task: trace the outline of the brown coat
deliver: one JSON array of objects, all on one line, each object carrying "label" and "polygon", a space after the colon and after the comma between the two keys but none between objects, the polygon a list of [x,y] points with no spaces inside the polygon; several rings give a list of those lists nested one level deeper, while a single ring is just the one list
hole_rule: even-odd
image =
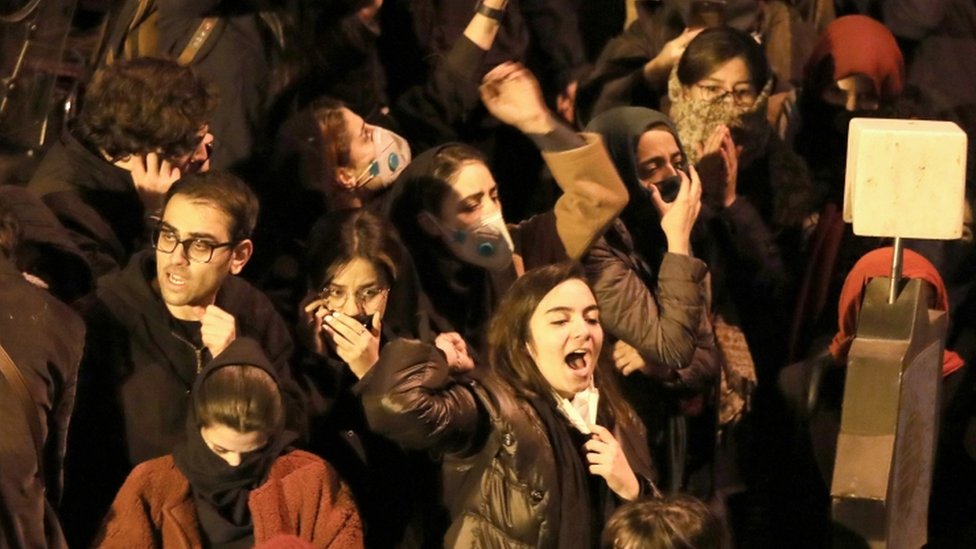
[{"label": "brown coat", "polygon": [[[359,515],[349,489],[328,464],[310,453],[296,450],[279,457],[273,464],[267,481],[249,494],[249,505],[252,515],[255,542],[259,544],[279,534],[294,535],[318,547],[338,549],[363,547],[363,538]],[[176,467],[172,454],[143,463],[134,469],[119,492],[94,545],[98,548],[111,549],[161,548],[172,549],[202,548],[196,512],[188,480]]]},{"label": "brown coat", "polygon": [[0,253],[0,342],[23,376],[40,417],[42,429],[45,479],[39,479],[37,458],[30,426],[19,401],[8,382],[0,375],[0,549],[25,548],[66,548],[54,509],[61,492],[62,465],[70,416],[74,401],[79,364],[83,350],[85,327],[80,318],[69,308],[46,292],[29,284],[12,262]]}]

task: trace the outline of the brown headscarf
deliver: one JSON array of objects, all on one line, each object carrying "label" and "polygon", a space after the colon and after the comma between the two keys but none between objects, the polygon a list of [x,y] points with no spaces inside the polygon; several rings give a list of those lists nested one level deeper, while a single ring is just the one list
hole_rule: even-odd
[{"label": "brown headscarf", "polygon": [[[881,23],[869,17],[861,15],[851,15],[837,18],[828,26],[819,40],[805,68],[805,77],[808,85],[821,92],[834,81],[859,73],[866,75],[874,82],[875,90],[882,101],[889,101],[898,97],[904,85],[905,71],[903,56],[892,33]],[[828,72],[832,65],[832,73]]]},{"label": "brown headscarf", "polygon": [[[830,345],[830,353],[839,362],[845,362],[855,335],[864,291],[870,279],[881,276],[890,276],[893,248],[887,247],[869,252],[858,261],[847,276],[840,295],[839,306],[838,331]],[[936,293],[936,301],[935,306],[937,310],[948,311],[948,295],[945,285],[935,267],[921,255],[906,248],[903,260],[903,276],[907,278],[918,278],[926,281],[932,285]],[[955,352],[945,349],[943,356],[943,377],[947,376],[964,366],[964,362]]]}]

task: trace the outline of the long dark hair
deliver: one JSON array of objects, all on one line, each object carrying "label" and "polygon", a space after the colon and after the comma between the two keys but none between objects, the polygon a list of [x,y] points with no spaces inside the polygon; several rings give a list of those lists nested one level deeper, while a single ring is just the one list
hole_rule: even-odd
[{"label": "long dark hair", "polygon": [[402,243],[394,226],[384,217],[365,209],[335,211],[321,218],[312,229],[305,258],[306,290],[317,292],[336,275],[341,268],[354,258],[360,258],[370,263],[389,287],[385,310],[382,316],[384,333],[409,338],[425,337],[426,318],[419,314],[418,297],[419,292],[417,275],[411,256]]},{"label": "long dark hair", "polygon": [[451,184],[465,165],[472,163],[487,164],[484,155],[472,146],[460,143],[451,143],[423,153],[413,160],[397,181],[397,185],[403,186],[390,214],[392,220],[411,249],[432,239],[421,229],[416,217],[421,211],[425,211],[439,218],[444,200],[452,190]]},{"label": "long dark hair", "polygon": [[317,289],[332,279],[341,268],[353,259],[360,258],[370,263],[384,277],[387,284],[394,284],[404,260],[402,245],[392,224],[385,219],[364,209],[341,211],[326,215],[316,225],[313,230],[306,261],[309,289]]},{"label": "long dark hair", "polygon": [[688,44],[678,63],[677,70],[678,79],[683,86],[690,86],[702,80],[726,63],[736,58],[742,58],[750,75],[752,85],[757,92],[762,90],[772,75],[768,61],[762,48],[750,34],[730,27],[717,27],[704,30]]},{"label": "long dark hair", "polygon": [[[533,314],[546,295],[557,286],[569,280],[579,280],[588,285],[583,268],[576,262],[563,262],[532,269],[516,280],[502,299],[492,319],[488,335],[489,357],[491,367],[498,377],[511,386],[517,396],[528,399],[548,398],[553,390],[528,352],[528,344],[531,338],[529,323]],[[594,373],[596,385],[602,393],[599,402],[600,411],[612,424],[623,423],[632,423],[634,416],[621,393],[605,348],[598,359],[598,363]]]}]

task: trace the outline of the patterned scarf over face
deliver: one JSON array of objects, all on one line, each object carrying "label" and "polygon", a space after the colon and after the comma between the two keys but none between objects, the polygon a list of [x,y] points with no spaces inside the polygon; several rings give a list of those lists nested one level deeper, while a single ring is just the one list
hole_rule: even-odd
[{"label": "patterned scarf over face", "polygon": [[717,126],[724,124],[729,127],[736,145],[744,147],[739,166],[748,166],[755,159],[763,156],[772,131],[767,119],[768,102],[773,83],[771,78],[764,86],[753,105],[746,107],[736,105],[732,102],[723,100],[718,102],[699,100],[693,100],[688,97],[677,76],[677,65],[669,77],[668,92],[671,103],[670,115],[676,126],[682,141],[686,146],[686,152],[690,162],[695,165],[699,160],[699,146],[704,143]]}]

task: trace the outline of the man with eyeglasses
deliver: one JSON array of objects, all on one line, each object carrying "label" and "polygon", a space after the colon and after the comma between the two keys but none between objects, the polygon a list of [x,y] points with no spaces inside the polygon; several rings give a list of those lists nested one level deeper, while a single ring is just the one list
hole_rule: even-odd
[{"label": "man with eyeglasses", "polygon": [[284,392],[289,428],[301,431],[305,422],[300,391],[292,380],[289,363],[293,347],[288,328],[265,295],[238,276],[254,252],[250,238],[258,213],[258,200],[248,185],[229,173],[209,172],[182,177],[166,194],[162,213],[152,234],[152,248],[136,253],[124,270],[99,278],[96,294],[84,309],[89,335],[69,444],[64,515],[71,546],[86,546],[130,469],[140,462],[170,453],[185,431],[190,390],[196,376],[211,358],[221,353],[236,337],[248,337],[258,341],[275,366]]},{"label": "man with eyeglasses", "polygon": [[85,254],[96,276],[117,270],[125,265],[131,255],[145,245],[145,219],[156,212],[169,186],[182,175],[208,170],[214,139],[208,125],[215,102],[207,87],[191,70],[168,60],[146,58],[111,65],[97,72],[87,90],[83,109],[44,158],[28,185],[53,211]]}]

